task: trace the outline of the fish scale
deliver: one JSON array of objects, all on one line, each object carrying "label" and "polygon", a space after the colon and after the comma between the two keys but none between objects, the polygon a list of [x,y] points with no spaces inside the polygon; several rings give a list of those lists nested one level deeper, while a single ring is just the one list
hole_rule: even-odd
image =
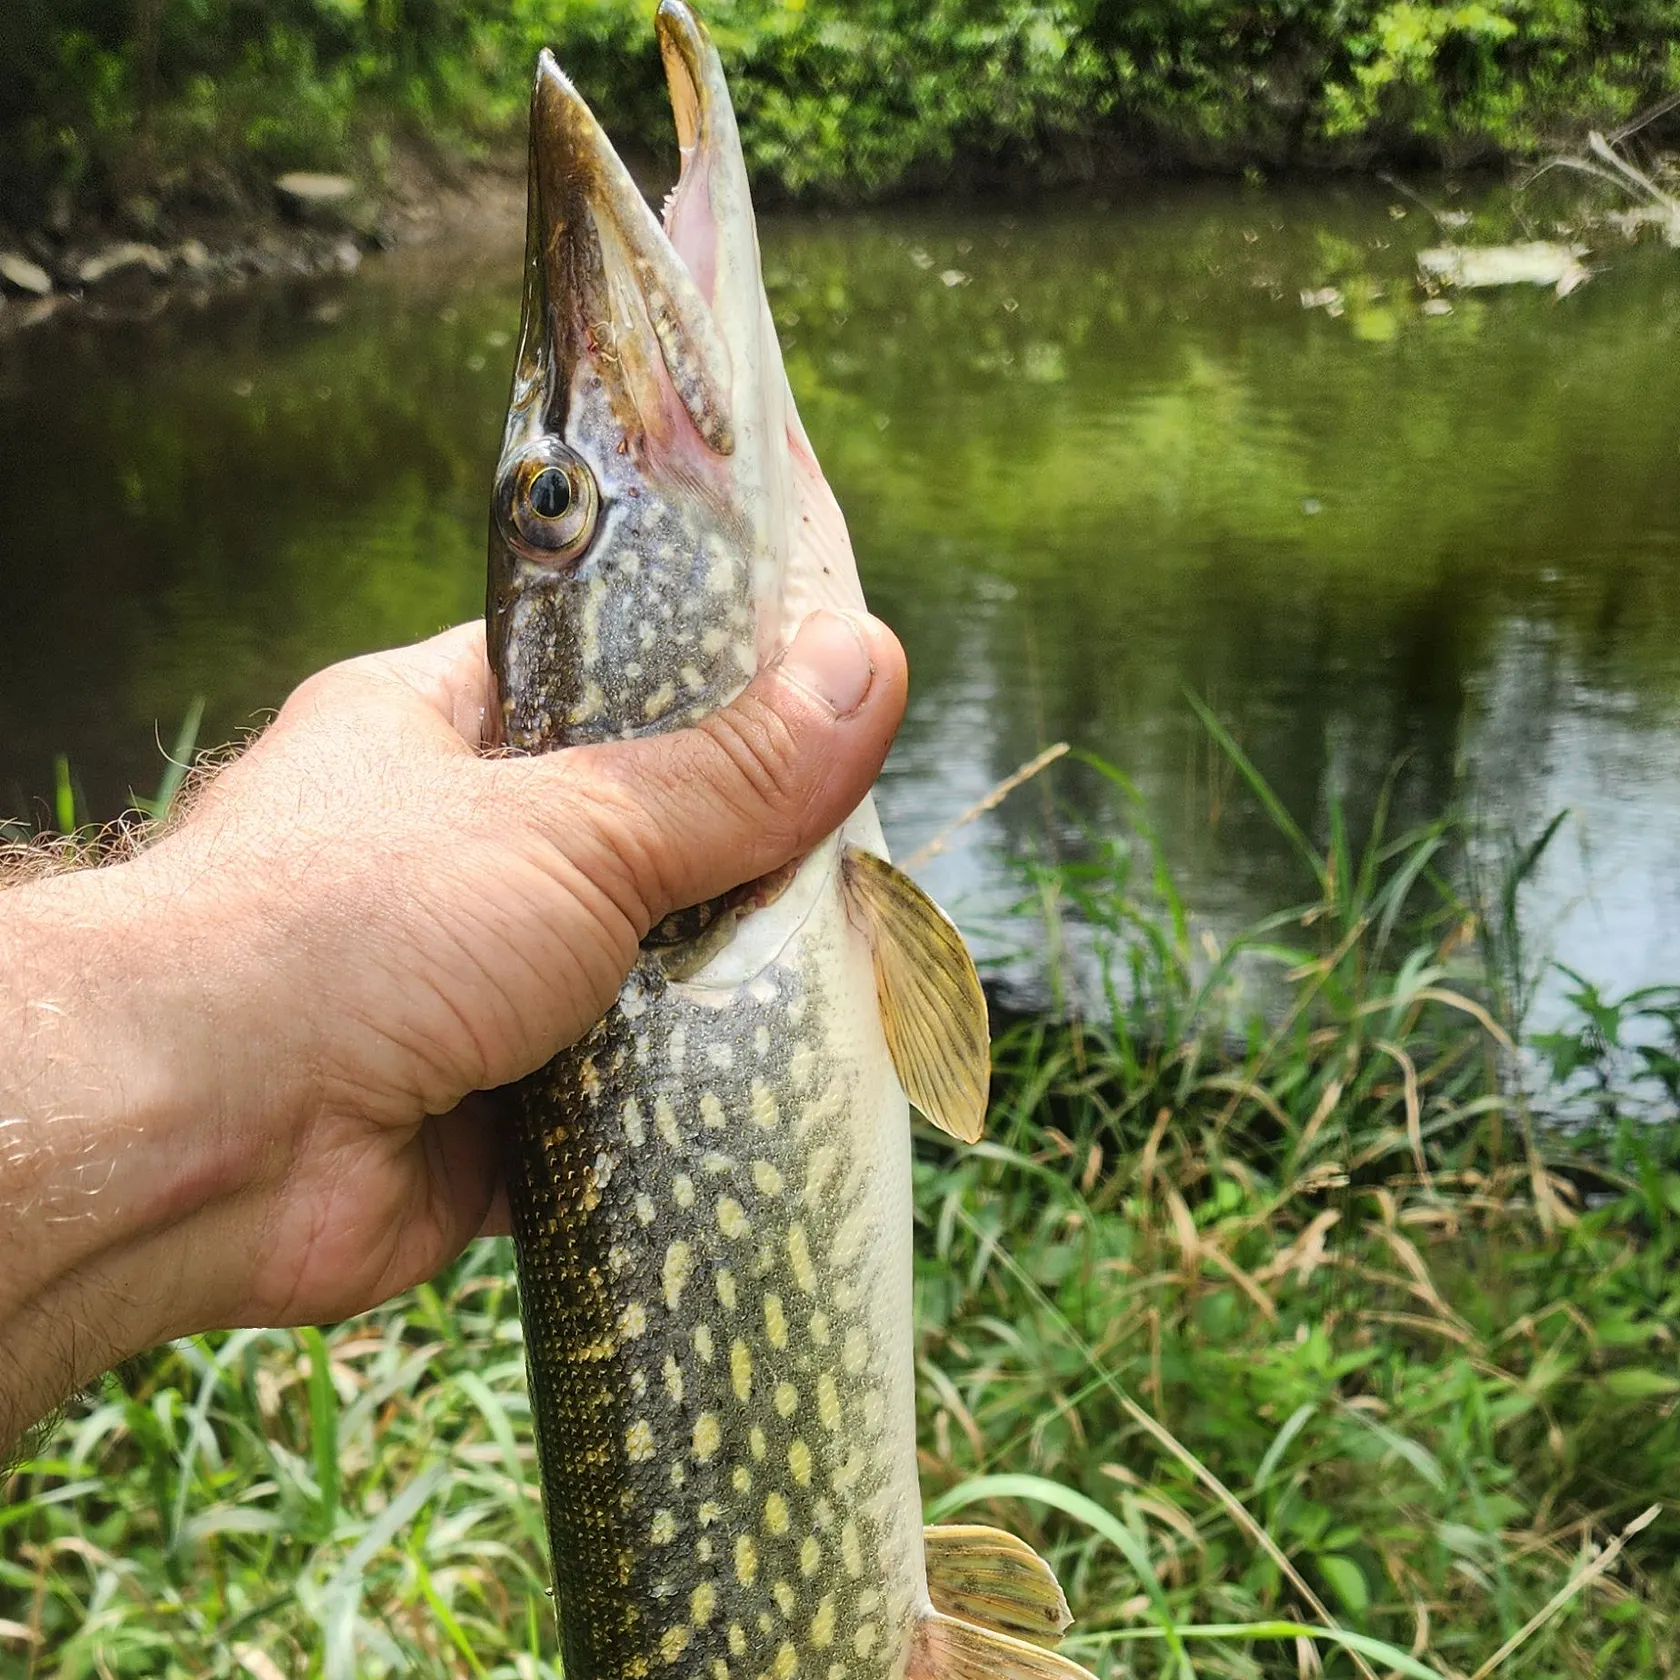
[{"label": "fish scale", "polygon": [[[819,929],[773,966],[726,1006],[684,994],[645,961],[611,1012],[575,1049],[521,1086],[512,1193],[533,1388],[548,1398],[538,1418],[551,1546],[568,1612],[563,1629],[568,1673],[634,1677],[683,1657],[697,1674],[860,1676],[895,1672],[922,1583],[920,1510],[896,1473],[915,1426],[907,1298],[910,1141],[880,1076],[885,1054],[840,1023],[867,1026],[874,996],[844,998],[845,973],[821,973]],[[617,1577],[601,1582],[586,1560],[607,1553],[622,1562]],[[837,898],[827,909],[836,935],[845,916]]]}]

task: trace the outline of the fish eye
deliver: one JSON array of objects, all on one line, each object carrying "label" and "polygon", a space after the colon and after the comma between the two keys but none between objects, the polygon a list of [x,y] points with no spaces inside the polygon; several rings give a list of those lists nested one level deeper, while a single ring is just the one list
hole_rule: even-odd
[{"label": "fish eye", "polygon": [[536,515],[547,522],[559,519],[569,510],[573,498],[570,484],[565,474],[556,468],[550,467],[541,471],[532,482],[529,492],[529,503]]},{"label": "fish eye", "polygon": [[571,564],[582,558],[594,536],[599,512],[599,494],[595,479],[586,462],[555,438],[543,438],[520,453],[504,470],[497,487],[497,517],[504,539],[522,557],[541,564]]}]

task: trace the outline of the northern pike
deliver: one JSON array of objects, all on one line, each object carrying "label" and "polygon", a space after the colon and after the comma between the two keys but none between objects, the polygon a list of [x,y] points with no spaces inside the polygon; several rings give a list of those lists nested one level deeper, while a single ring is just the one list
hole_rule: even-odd
[{"label": "northern pike", "polygon": [[[923,1528],[916,1462],[911,1279],[911,1143],[907,1100],[956,1136],[978,1138],[990,1079],[984,996],[956,928],[887,857],[870,799],[831,838],[779,875],[669,918],[649,936],[611,1011],[584,1039],[509,1092],[507,1165],[539,1462],[568,1680],[943,1680],[1084,1675],[1052,1650],[1070,1618],[1049,1567],[1022,1541],[988,1528]],[[491,517],[487,626],[503,747],[527,754],[684,727],[732,699],[813,608],[864,604],[846,526],[793,406],[766,297],[742,148],[717,52],[691,9],[665,0],[656,20],[679,136],[681,176],[659,220],[578,93],[546,52],[534,78],[524,313]]]}]

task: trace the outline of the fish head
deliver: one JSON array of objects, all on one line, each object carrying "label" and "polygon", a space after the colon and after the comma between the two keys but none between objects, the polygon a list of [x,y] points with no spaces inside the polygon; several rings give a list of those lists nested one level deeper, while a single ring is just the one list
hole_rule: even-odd
[{"label": "fish head", "polygon": [[487,619],[502,742],[518,752],[637,735],[686,725],[732,698],[784,638],[783,598],[799,515],[786,379],[761,280],[758,241],[741,144],[717,52],[699,21],[682,0],[663,0],[657,19],[683,164],[661,224],[593,115],[550,53],[540,55],[532,94],[527,249],[519,349],[492,503]]}]

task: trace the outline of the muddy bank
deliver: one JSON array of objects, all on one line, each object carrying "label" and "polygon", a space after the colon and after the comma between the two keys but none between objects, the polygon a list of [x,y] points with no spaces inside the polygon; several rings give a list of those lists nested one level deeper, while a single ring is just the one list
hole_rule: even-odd
[{"label": "muddy bank", "polygon": [[73,311],[106,320],[147,319],[181,298],[199,302],[258,281],[354,274],[369,255],[437,240],[505,239],[524,214],[523,159],[510,157],[481,166],[444,172],[409,158],[391,182],[375,190],[349,176],[299,173],[277,177],[265,198],[247,197],[236,207],[172,213],[147,226],[131,219],[18,228],[0,221],[0,339]]},{"label": "muddy bank", "polygon": [[[378,188],[347,175],[295,173],[274,178],[264,193],[231,194],[216,211],[172,210],[166,214],[17,228],[0,219],[0,340],[73,311],[93,320],[149,320],[178,299],[201,304],[255,282],[353,275],[369,255],[433,242],[505,244],[524,223],[525,147],[507,144],[486,162],[466,166],[439,153],[406,152],[387,160]],[[1647,236],[1680,248],[1680,155],[1657,152],[1641,167],[1595,132],[1581,152],[1556,156],[1511,183],[1529,236],[1521,245],[1478,249],[1465,212],[1450,207],[1462,184],[1427,172],[1417,188],[1384,170],[1364,170],[1396,195],[1391,216],[1420,212],[1435,219],[1442,247],[1423,253],[1418,279],[1428,293],[1523,282],[1554,285],[1562,296],[1592,276],[1594,260]],[[891,199],[912,202],[933,198],[1016,203],[1029,212],[1044,192],[1030,170],[995,178],[958,176],[936,192],[911,177]],[[631,143],[622,152],[651,203],[658,204],[674,178],[674,166],[656,150]],[[1134,156],[1082,182],[1087,191],[1106,181],[1124,191],[1142,179]],[[1344,294],[1333,285],[1301,293],[1302,305],[1341,314]],[[787,208],[787,197],[760,181],[755,194],[770,207]],[[1547,272],[1531,271],[1538,256]]]}]

